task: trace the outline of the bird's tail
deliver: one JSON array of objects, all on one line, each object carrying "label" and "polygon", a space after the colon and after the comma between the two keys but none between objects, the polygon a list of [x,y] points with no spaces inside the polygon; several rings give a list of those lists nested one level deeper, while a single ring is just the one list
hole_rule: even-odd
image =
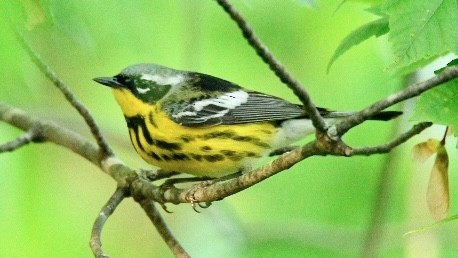
[{"label": "bird's tail", "polygon": [[404,113],[400,111],[383,111],[381,112],[376,114],[369,118],[369,120],[374,120],[387,121],[397,117]]},{"label": "bird's tail", "polygon": [[[387,121],[395,118],[401,115],[404,112],[398,111],[383,111],[381,112],[376,114],[369,118],[369,120]],[[331,118],[343,118],[355,114],[355,112],[334,112],[332,111],[324,115],[323,113],[324,117]]]}]

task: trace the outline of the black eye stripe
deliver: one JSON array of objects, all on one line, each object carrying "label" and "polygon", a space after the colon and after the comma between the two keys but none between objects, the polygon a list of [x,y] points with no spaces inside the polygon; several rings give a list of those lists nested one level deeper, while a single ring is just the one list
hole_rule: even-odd
[{"label": "black eye stripe", "polygon": [[133,82],[133,80],[131,77],[121,74],[119,74],[113,77],[121,84],[125,86],[125,87],[133,92],[134,92],[138,93],[137,88]]},{"label": "black eye stripe", "polygon": [[123,84],[125,83],[127,78],[124,76],[120,74],[117,75],[113,77],[118,81],[118,82]]}]

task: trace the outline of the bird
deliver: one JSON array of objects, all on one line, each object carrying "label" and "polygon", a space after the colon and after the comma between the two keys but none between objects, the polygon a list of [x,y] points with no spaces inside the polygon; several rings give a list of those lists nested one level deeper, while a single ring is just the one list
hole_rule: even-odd
[{"label": "bird", "polygon": [[[140,157],[148,163],[166,171],[183,173],[201,177],[217,178],[232,174],[251,170],[259,160],[275,150],[286,147],[316,131],[312,122],[302,106],[272,95],[247,89],[229,81],[198,72],[182,71],[156,64],[144,63],[129,66],[113,77],[98,77],[93,80],[111,88],[125,118],[133,147]],[[355,112],[332,111],[325,108],[318,108],[319,113],[328,124],[332,124],[340,119],[350,116]],[[393,111],[382,111],[369,119],[386,121],[398,116],[403,112]]]}]

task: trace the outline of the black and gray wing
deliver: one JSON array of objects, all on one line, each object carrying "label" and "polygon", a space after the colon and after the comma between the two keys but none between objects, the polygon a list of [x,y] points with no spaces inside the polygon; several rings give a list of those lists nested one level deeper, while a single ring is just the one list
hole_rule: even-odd
[{"label": "black and gray wing", "polygon": [[[190,72],[189,75],[192,79],[188,81],[188,84],[182,87],[180,93],[188,97],[186,99],[170,96],[169,99],[181,99],[178,103],[174,101],[164,105],[169,116],[178,123],[187,126],[199,127],[200,126],[211,126],[221,124],[225,125],[269,121],[280,121],[297,118],[308,118],[302,106],[292,103],[280,98],[258,92],[246,90],[238,85],[216,77],[200,73]],[[318,108],[321,114],[325,117],[334,113],[322,108]],[[201,94],[192,94],[196,92],[205,93],[203,97]]]},{"label": "black and gray wing", "polygon": [[266,121],[278,121],[307,116],[301,106],[293,104],[285,100],[272,96],[256,92],[248,92],[241,88],[234,91],[223,93],[221,95],[197,100],[184,104],[178,109],[170,115],[176,122],[186,126],[209,126],[221,124],[239,124]]}]

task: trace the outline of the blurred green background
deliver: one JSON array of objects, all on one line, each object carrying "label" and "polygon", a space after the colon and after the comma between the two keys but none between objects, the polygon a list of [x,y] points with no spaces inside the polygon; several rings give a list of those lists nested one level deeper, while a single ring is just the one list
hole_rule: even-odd
[{"label": "blurred green background", "polygon": [[[9,24],[10,19],[22,31],[32,46],[93,114],[119,157],[133,168],[150,167],[135,154],[130,144],[122,115],[109,90],[92,81],[94,77],[114,75],[129,64],[152,62],[180,69],[197,71],[221,77],[252,89],[276,95],[297,102],[296,98],[273,74],[246,43],[237,27],[214,1],[190,0],[68,1],[46,0],[5,0],[0,5],[0,58],[1,80],[0,101],[22,108],[40,118],[52,120],[90,138],[89,130],[81,118],[64,99],[61,93],[38,71],[15,40]],[[424,164],[413,164],[409,155],[411,144],[432,137],[441,138],[444,128],[434,128],[388,155],[349,158],[313,157],[249,189],[216,203],[200,213],[195,213],[189,205],[169,206],[172,214],[163,213],[172,231],[193,257],[353,257],[361,255],[372,218],[382,172],[386,169],[391,176],[384,181],[390,186],[386,197],[386,215],[377,234],[376,249],[379,257],[453,257],[458,250],[457,225],[453,222],[429,231],[406,237],[401,236],[407,231],[433,222],[428,213],[425,195],[432,161]],[[92,257],[88,243],[93,220],[116,187],[114,181],[84,159],[61,147],[47,143],[34,144],[0,156],[0,253],[2,257]],[[392,61],[386,37],[372,39],[353,49],[335,63],[328,75],[325,71],[327,63],[338,43],[351,31],[376,17],[362,10],[370,6],[362,3],[346,3],[335,13],[340,1],[321,1],[317,9],[309,9],[299,1],[281,1],[243,0],[231,1],[252,26],[271,51],[308,90],[317,105],[340,110],[358,110],[402,87],[402,80],[383,70]],[[103,249],[114,257],[172,257],[171,253],[139,206],[128,198],[120,206],[107,224],[103,233]],[[350,132],[344,139],[352,146],[365,146],[384,142],[411,125],[405,117],[388,123],[368,122]],[[448,142],[451,153],[452,215],[458,211],[454,204],[456,173],[454,142]],[[21,131],[0,122],[0,144],[21,136]],[[397,107],[408,113],[411,105]]]}]

